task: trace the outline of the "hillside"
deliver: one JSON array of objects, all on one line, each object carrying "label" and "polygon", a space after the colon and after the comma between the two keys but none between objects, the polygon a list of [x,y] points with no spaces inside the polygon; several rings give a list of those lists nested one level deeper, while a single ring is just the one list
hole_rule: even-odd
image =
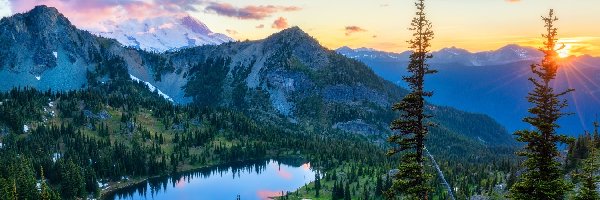
[{"label": "hillside", "polygon": [[[2,51],[1,55],[21,55],[3,63],[3,71],[11,81],[3,81],[3,90],[18,86],[30,86],[40,89],[66,90],[79,88],[91,84],[100,84],[116,77],[132,76],[150,84],[178,103],[193,103],[200,106],[223,107],[232,107],[263,120],[275,121],[282,120],[319,130],[332,128],[369,135],[385,135],[388,123],[395,116],[388,108],[404,94],[404,90],[380,78],[363,64],[344,57],[323,47],[315,40],[297,27],[288,29],[259,41],[229,43],[216,46],[205,46],[158,54],[123,47],[117,41],[100,38],[75,28],[56,9],[40,6],[29,12],[2,20],[2,41],[7,41],[13,47]],[[480,137],[489,144],[510,144],[512,140],[502,127],[484,116],[470,114],[448,108],[440,110],[440,117],[446,119],[447,124],[454,124],[452,116],[462,116],[462,120],[483,122],[482,127],[494,127],[495,131],[480,131],[483,129],[439,128],[447,133],[443,135],[455,138],[466,136],[476,143],[480,143]],[[31,46],[45,46],[28,55],[20,52]],[[9,39],[16,32],[22,32],[22,38]],[[74,62],[61,63],[63,57],[73,58]],[[58,38],[62,34],[73,35],[70,39]],[[37,34],[48,35],[43,37],[32,37]],[[62,70],[72,74],[57,73]],[[51,56],[57,50],[58,57]],[[39,81],[31,76],[41,77]],[[38,17],[44,20],[31,20]]]},{"label": "hillside", "polygon": [[[444,62],[438,61],[432,66],[441,72],[428,78],[427,87],[435,91],[435,95],[430,99],[432,103],[449,106],[467,111],[489,115],[511,131],[527,128],[529,126],[520,120],[528,114],[527,110],[530,106],[525,97],[531,89],[531,85],[528,79],[532,74],[530,70],[530,65],[541,60],[536,56],[528,56],[523,60],[519,60],[517,54],[507,52],[507,47],[494,52],[499,55],[516,55],[504,60],[508,62],[492,62],[488,64],[479,66],[448,60]],[[562,118],[560,131],[573,136],[580,134],[585,130],[591,130],[590,125],[600,111],[598,105],[600,97],[600,58],[586,56],[563,58],[555,83],[557,90],[564,90],[568,87],[576,90],[569,95],[565,96],[570,105],[565,110],[569,112],[576,112],[577,114]],[[388,80],[402,85],[401,78],[406,73],[403,66],[406,66],[407,62],[395,54],[386,52],[339,49],[340,53],[365,63],[377,74]],[[456,57],[464,59],[474,57],[481,53],[467,54]],[[511,52],[528,52],[530,48],[516,49]],[[527,53],[531,55],[538,55],[533,53]]]},{"label": "hillside", "polygon": [[[0,187],[10,192],[10,180],[41,178],[42,167],[51,187],[64,197],[86,196],[97,191],[93,180],[110,183],[109,188],[115,188],[153,176],[218,164],[245,160],[297,156],[308,160],[318,169],[332,173],[342,170],[368,168],[371,173],[362,175],[373,180],[398,164],[398,159],[385,157],[389,122],[397,116],[389,107],[406,94],[406,90],[378,76],[364,64],[325,48],[298,27],[289,28],[262,40],[209,45],[162,53],[153,53],[124,46],[115,40],[98,37],[76,28],[54,8],[39,6],[29,12],[2,19],[0,23],[0,43],[11,47],[0,50],[0,65],[0,75],[8,78],[0,80],[1,99],[0,110],[5,114],[0,120],[3,146],[0,150],[0,162],[10,167],[0,173]],[[431,130],[427,147],[440,163],[449,180],[461,185],[460,197],[466,197],[494,189],[479,185],[481,181],[503,183],[514,159],[515,142],[503,127],[488,116],[461,111],[453,108],[428,104],[426,111],[437,116],[431,120],[438,125]],[[433,183],[441,199],[445,194],[440,184]],[[18,189],[32,189],[32,182],[24,182]],[[468,178],[474,170],[481,176]],[[18,174],[8,169],[20,169]],[[112,190],[104,188],[103,194]],[[499,176],[485,176],[491,173]]]}]

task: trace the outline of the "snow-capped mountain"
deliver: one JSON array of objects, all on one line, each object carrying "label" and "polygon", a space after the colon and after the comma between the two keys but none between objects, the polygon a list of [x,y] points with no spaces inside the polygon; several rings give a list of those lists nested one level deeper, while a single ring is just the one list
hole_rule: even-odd
[{"label": "snow-capped mountain", "polygon": [[[520,61],[537,60],[543,56],[537,49],[530,47],[526,47],[515,45],[508,45],[497,50],[472,53],[464,49],[454,47],[446,48],[433,52],[434,57],[430,61],[430,63],[455,63],[467,66],[480,66],[499,65],[517,62]],[[360,60],[367,59],[376,59],[385,60],[391,62],[397,62],[408,61],[411,53],[409,50],[401,53],[394,53],[375,50],[374,49],[364,48],[353,49],[348,47],[342,47],[336,50],[339,53],[348,57]]]},{"label": "snow-capped mountain", "polygon": [[115,39],[124,45],[149,51],[162,52],[177,49],[205,45],[216,45],[227,42],[234,41],[233,39],[223,34],[212,32],[205,24],[190,16],[181,17],[161,16],[162,17],[151,18],[143,20],[132,19],[118,23],[110,21],[104,24],[109,31],[91,31],[96,34],[105,37]]}]

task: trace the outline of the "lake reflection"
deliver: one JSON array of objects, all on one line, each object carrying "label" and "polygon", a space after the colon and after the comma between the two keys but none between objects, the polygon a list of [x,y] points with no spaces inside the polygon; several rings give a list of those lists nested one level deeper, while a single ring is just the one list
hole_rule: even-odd
[{"label": "lake reflection", "polygon": [[311,169],[310,164],[295,160],[268,160],[268,161],[244,163],[220,167],[210,168],[166,178],[158,178],[149,180],[134,187],[124,188],[106,199],[141,200],[149,199],[162,200],[170,200],[174,199],[185,200],[206,200],[235,199],[239,195],[242,200],[269,199],[268,197],[279,196],[288,191],[294,191],[315,179],[315,172]]}]

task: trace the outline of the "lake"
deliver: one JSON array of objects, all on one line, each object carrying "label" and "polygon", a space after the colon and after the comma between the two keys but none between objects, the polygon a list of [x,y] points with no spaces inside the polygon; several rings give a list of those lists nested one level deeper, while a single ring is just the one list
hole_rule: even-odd
[{"label": "lake", "polygon": [[202,169],[197,171],[185,173],[176,176],[159,178],[154,178],[131,187],[122,189],[111,195],[105,199],[124,200],[200,200],[235,199],[239,196],[241,200],[256,200],[269,199],[269,197],[279,196],[288,191],[294,191],[315,179],[315,173],[308,162],[303,162],[296,159],[288,159],[286,160],[269,160],[265,161],[240,163],[224,166]]}]

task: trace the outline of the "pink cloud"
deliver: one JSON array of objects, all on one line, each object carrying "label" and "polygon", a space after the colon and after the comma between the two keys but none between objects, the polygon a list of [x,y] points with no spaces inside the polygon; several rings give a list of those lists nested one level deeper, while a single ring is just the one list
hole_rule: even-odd
[{"label": "pink cloud", "polygon": [[238,33],[236,30],[228,29],[227,28],[226,32],[231,35],[237,35]]},{"label": "pink cloud", "polygon": [[354,33],[360,32],[364,32],[368,31],[360,27],[356,26],[346,26],[345,29],[346,32],[345,33],[346,36],[349,36]]},{"label": "pink cloud", "polygon": [[131,19],[136,19],[140,20],[149,17],[185,15],[187,11],[191,11],[195,10],[194,5],[199,5],[205,2],[202,0],[167,0],[155,1],[123,0],[87,0],[83,1],[73,0],[10,0],[13,13],[19,13],[26,12],[38,5],[45,5],[56,8],[70,20],[74,24],[79,27],[89,29],[102,29],[102,22],[112,21],[117,23],[123,21]]},{"label": "pink cloud", "polygon": [[286,18],[280,17],[274,21],[272,25],[272,28],[279,29],[284,29],[288,27],[289,26]]},{"label": "pink cloud", "polygon": [[273,14],[279,12],[285,12],[298,11],[302,9],[294,6],[283,6],[265,5],[253,6],[255,5],[248,6],[241,8],[236,7],[233,5],[227,3],[211,2],[204,10],[209,13],[213,13],[224,16],[242,19],[249,19],[260,20],[269,17]]},{"label": "pink cloud", "polygon": [[275,170],[276,170],[277,175],[282,178],[285,179],[289,180],[292,179],[293,175],[289,172],[281,168],[278,165],[274,164],[269,165]]},{"label": "pink cloud", "polygon": [[309,171],[311,167],[310,163],[306,163],[301,166],[305,171]]},{"label": "pink cloud", "polygon": [[258,191],[257,192],[257,196],[262,200],[269,200],[273,198],[271,197],[277,197],[282,196],[282,192],[280,191],[261,190],[260,190]]},{"label": "pink cloud", "polygon": [[176,181],[175,187],[177,188],[181,188],[180,189],[185,187],[187,184],[186,180],[182,177],[180,179]]}]

